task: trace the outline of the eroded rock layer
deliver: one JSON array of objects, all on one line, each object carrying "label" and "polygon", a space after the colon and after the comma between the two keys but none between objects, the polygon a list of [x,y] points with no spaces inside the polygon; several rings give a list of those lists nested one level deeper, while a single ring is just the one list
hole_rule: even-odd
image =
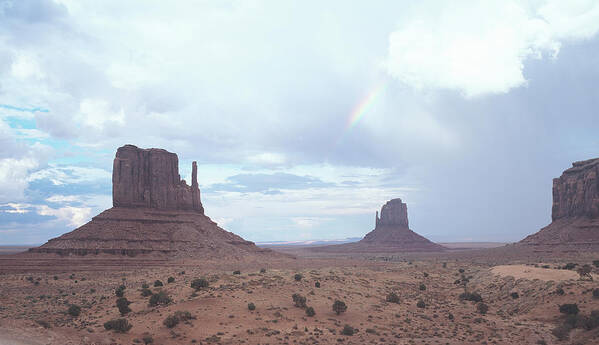
[{"label": "eroded rock layer", "polygon": [[399,251],[406,252],[433,251],[441,251],[447,249],[442,246],[434,243],[422,236],[409,229],[408,225],[407,206],[401,199],[397,198],[389,201],[381,208],[380,217],[378,211],[376,215],[375,229],[370,232],[361,240],[357,242],[313,248],[313,251],[358,253],[395,252]]},{"label": "eroded rock layer", "polygon": [[599,246],[599,181],[597,177],[599,170],[599,158],[573,163],[571,168],[564,171],[560,177],[553,180],[552,223],[542,229],[538,232],[523,239],[519,244],[530,245],[566,245]]}]

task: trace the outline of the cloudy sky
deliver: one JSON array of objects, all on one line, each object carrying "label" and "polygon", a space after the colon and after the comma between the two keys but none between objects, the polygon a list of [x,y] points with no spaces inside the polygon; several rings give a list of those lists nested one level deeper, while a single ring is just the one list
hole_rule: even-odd
[{"label": "cloudy sky", "polygon": [[225,228],[253,241],[359,238],[374,227],[374,212],[387,200],[400,196],[408,205],[411,229],[437,241],[516,241],[550,223],[552,180],[575,161],[599,156],[599,2],[595,0],[381,1],[292,1],[181,1],[174,4],[163,1],[0,0],[0,244],[38,244],[81,225],[111,204],[111,168],[116,148],[128,143],[143,147],[160,147],[179,154],[181,175],[189,180],[192,160],[197,160],[205,213]]}]

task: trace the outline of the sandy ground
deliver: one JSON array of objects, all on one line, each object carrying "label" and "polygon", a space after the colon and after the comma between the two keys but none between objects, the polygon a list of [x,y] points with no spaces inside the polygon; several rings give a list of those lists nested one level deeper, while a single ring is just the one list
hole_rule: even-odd
[{"label": "sandy ground", "polygon": [[[433,257],[410,261],[323,259],[302,259],[273,262],[178,262],[160,266],[111,269],[76,269],[73,260],[53,271],[5,272],[0,277],[0,344],[36,345],[41,344],[141,344],[144,336],[152,338],[154,344],[449,344],[562,344],[550,333],[562,319],[557,306],[564,303],[577,303],[584,315],[599,309],[599,299],[593,298],[591,290],[598,287],[596,282],[577,280],[576,272],[523,264],[494,266],[461,259],[446,261]],[[165,291],[173,301],[167,305],[149,306],[149,298],[140,295],[143,283],[148,283],[152,292]],[[131,311],[122,317],[116,307],[115,287],[126,285],[124,296],[131,302]],[[105,321],[123,317],[133,326],[126,334],[104,330]],[[477,311],[478,304],[458,298],[465,291],[479,292],[489,309],[485,315]],[[163,321],[177,311],[188,311],[195,318],[169,329]],[[598,332],[575,330],[570,335],[572,343],[591,344]],[[301,294],[315,311],[315,317],[306,316],[305,308],[295,307],[291,297],[295,293]],[[189,286],[192,280],[203,276],[211,282],[209,287],[196,291]],[[338,315],[331,308],[336,299],[346,302],[347,311]],[[81,314],[75,318],[66,313],[71,304],[81,306]],[[357,329],[354,335],[342,335],[345,324]],[[399,298],[399,303],[387,302],[386,298],[393,291]],[[162,280],[163,286],[154,287],[154,280]],[[562,296],[555,293],[558,287],[566,291]],[[255,303],[256,310],[248,310],[248,303]],[[518,300],[510,296],[514,292],[520,293]],[[419,301],[424,302],[424,309],[417,306]],[[293,277],[297,274],[303,275],[299,281]],[[168,277],[173,277],[175,282],[167,283]],[[92,268],[88,262],[83,267]]]}]

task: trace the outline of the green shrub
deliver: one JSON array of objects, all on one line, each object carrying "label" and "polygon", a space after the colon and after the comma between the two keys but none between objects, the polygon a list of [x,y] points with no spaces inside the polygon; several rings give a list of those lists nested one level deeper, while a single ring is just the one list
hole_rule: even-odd
[{"label": "green shrub", "polygon": [[254,303],[248,303],[248,310],[252,311],[256,309],[256,307]]},{"label": "green shrub", "polygon": [[552,334],[559,340],[562,341],[568,339],[571,328],[570,326],[566,325],[560,325],[552,330]]},{"label": "green shrub", "polygon": [[517,292],[512,292],[511,295],[512,299],[518,299],[519,297],[519,293]]},{"label": "green shrub", "polygon": [[469,292],[465,292],[459,295],[460,300],[464,300],[476,302],[482,302],[482,300],[483,300],[481,295],[475,292],[471,293]]},{"label": "green shrub", "polygon": [[320,282],[318,280],[316,283],[315,281],[315,286],[316,288],[320,288],[321,286]]},{"label": "green shrub", "polygon": [[166,305],[172,302],[172,300],[165,291],[162,290],[155,294],[154,294],[150,297],[149,304],[151,306],[162,305]]},{"label": "green shrub", "polygon": [[419,286],[419,290],[423,291],[426,290],[426,285],[421,283]]},{"label": "green shrub", "polygon": [[163,284],[160,280],[156,280],[153,285],[155,287],[159,287],[163,286]]},{"label": "green shrub", "polygon": [[194,279],[191,283],[191,287],[195,289],[195,290],[199,290],[203,288],[207,288],[209,286],[209,282],[205,279],[204,278],[200,278],[198,279]]},{"label": "green shrub", "polygon": [[260,271],[260,273],[266,273],[266,269],[265,268],[261,268]]},{"label": "green shrub", "polygon": [[179,322],[179,321],[174,315],[170,315],[169,314],[163,322],[163,324],[168,328],[172,328],[176,326]]},{"label": "green shrub", "polygon": [[77,305],[73,305],[75,304],[69,306],[67,313],[73,317],[77,317],[79,316],[81,312],[81,308]]},{"label": "green shrub", "polygon": [[593,293],[592,293],[594,298],[599,299],[599,288],[595,288],[593,291]]},{"label": "green shrub", "polygon": [[313,317],[315,314],[314,308],[312,307],[307,307],[306,310],[306,315],[309,317]]},{"label": "green shrub", "polygon": [[153,293],[150,289],[146,288],[144,288],[141,290],[141,294],[143,297],[147,297],[153,295]]},{"label": "green shrub", "polygon": [[416,305],[419,308],[425,308],[426,306],[425,302],[423,300],[419,300]]},{"label": "green shrub", "polygon": [[564,292],[563,288],[560,288],[556,289],[555,293],[558,295],[560,295],[560,296],[565,294],[565,290]]},{"label": "green shrub", "polygon": [[462,268],[461,267],[458,271],[460,272],[458,273],[463,273],[466,271]]},{"label": "green shrub", "polygon": [[390,292],[386,297],[386,301],[391,303],[395,303],[399,304],[400,303],[400,299],[398,295],[394,292]]},{"label": "green shrub", "polygon": [[144,282],[144,284],[143,282],[141,286],[142,288],[143,289],[147,289],[149,288],[149,284],[148,284]]},{"label": "green shrub", "polygon": [[341,332],[342,335],[350,336],[354,335],[354,334],[356,330],[352,327],[351,326],[346,324]]},{"label": "green shrub", "polygon": [[425,278],[429,276],[430,275],[426,272],[424,272],[423,275]]},{"label": "green shrub", "polygon": [[115,289],[115,295],[118,297],[122,297],[124,296],[124,292],[126,288],[124,285],[121,285]]},{"label": "green shrub", "polygon": [[292,295],[292,299],[296,307],[305,308],[306,306],[306,297],[296,293]]},{"label": "green shrub", "polygon": [[172,277],[168,277],[167,282],[168,283],[170,284],[171,283],[175,282],[175,278],[171,276]]},{"label": "green shrub", "polygon": [[592,262],[595,267],[599,268],[599,260],[595,260]]},{"label": "green shrub", "polygon": [[125,333],[129,331],[132,327],[132,326],[127,320],[123,318],[118,318],[120,319],[115,319],[108,321],[104,323],[104,328],[107,330],[112,330],[118,333]]},{"label": "green shrub", "polygon": [[484,303],[480,302],[477,306],[477,310],[480,314],[485,315],[488,311],[489,307]]},{"label": "green shrub", "polygon": [[346,311],[347,309],[346,303],[340,300],[335,300],[332,306],[332,310],[338,315]]},{"label": "green shrub", "polygon": [[176,326],[179,322],[185,322],[192,319],[196,318],[190,314],[192,313],[185,311],[178,311],[173,314],[169,315],[163,322],[164,325],[168,328],[172,328]]},{"label": "green shrub", "polygon": [[572,263],[567,263],[563,268],[568,270],[572,270],[573,269],[577,266],[578,266],[578,264]]},{"label": "green shrub", "polygon": [[578,304],[562,304],[564,305],[560,305],[559,309],[560,313],[566,314],[569,315],[575,315],[579,313],[579,309],[577,305]]},{"label": "green shrub", "polygon": [[294,280],[296,281],[300,281],[303,277],[303,275],[298,273],[294,275]]},{"label": "green shrub", "polygon": [[142,337],[142,340],[145,345],[151,344],[155,341],[154,340],[152,336],[148,334],[144,334]]},{"label": "green shrub", "polygon": [[234,271],[233,270],[233,275],[239,275],[242,273],[238,270]]},{"label": "green shrub", "polygon": [[130,312],[131,310],[128,305],[132,303],[125,298],[123,297],[117,299],[116,304],[117,308],[118,308],[121,315],[124,315]]}]

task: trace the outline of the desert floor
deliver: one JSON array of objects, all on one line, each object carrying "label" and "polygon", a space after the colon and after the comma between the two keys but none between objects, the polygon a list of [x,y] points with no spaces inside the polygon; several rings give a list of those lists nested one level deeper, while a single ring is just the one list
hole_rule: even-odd
[{"label": "desert floor", "polygon": [[[559,341],[551,331],[564,323],[565,316],[559,312],[559,305],[576,302],[582,315],[589,315],[592,310],[599,310],[599,298],[593,298],[593,289],[599,288],[596,274],[593,281],[581,280],[575,271],[558,268],[570,261],[582,265],[599,259],[599,253],[572,254],[569,258],[555,257],[531,260],[529,254],[515,262],[484,260],[485,255],[455,254],[449,255],[421,255],[413,257],[374,255],[351,259],[339,257],[283,259],[272,261],[259,259],[218,262],[170,261],[136,258],[133,264],[108,258],[43,259],[45,266],[17,258],[0,257],[0,344],[142,344],[151,340],[153,344],[496,344],[597,344],[599,327],[589,331],[581,327],[571,330],[566,341]],[[142,297],[141,290],[145,282],[154,295],[163,289],[173,301],[167,305],[149,306],[150,297]],[[121,316],[116,306],[115,288],[125,285],[124,295],[130,302],[130,312]],[[103,323],[118,318],[125,318],[133,327],[127,332],[121,333],[106,330]],[[168,329],[163,320],[178,311],[189,312],[193,318]],[[292,294],[306,296],[306,306],[314,308],[315,316],[307,316],[305,308],[294,306]],[[478,303],[459,299],[464,291],[480,293],[483,301]],[[209,287],[196,290],[189,286],[196,277],[209,280]],[[345,301],[347,311],[338,315],[331,308],[335,300]],[[81,306],[80,316],[75,317],[66,313],[71,305]],[[392,291],[400,298],[398,303],[387,302],[386,298]],[[354,329],[354,335],[345,335],[342,331],[347,324]],[[477,308],[482,302],[488,306],[487,314],[481,314]],[[153,287],[155,280],[160,280],[164,286]],[[257,307],[252,311],[247,308],[250,302]],[[295,280],[295,274],[301,274],[301,280]],[[416,306],[421,300],[425,307]],[[17,262],[25,262],[20,269]],[[167,283],[170,276],[175,282]]]}]

